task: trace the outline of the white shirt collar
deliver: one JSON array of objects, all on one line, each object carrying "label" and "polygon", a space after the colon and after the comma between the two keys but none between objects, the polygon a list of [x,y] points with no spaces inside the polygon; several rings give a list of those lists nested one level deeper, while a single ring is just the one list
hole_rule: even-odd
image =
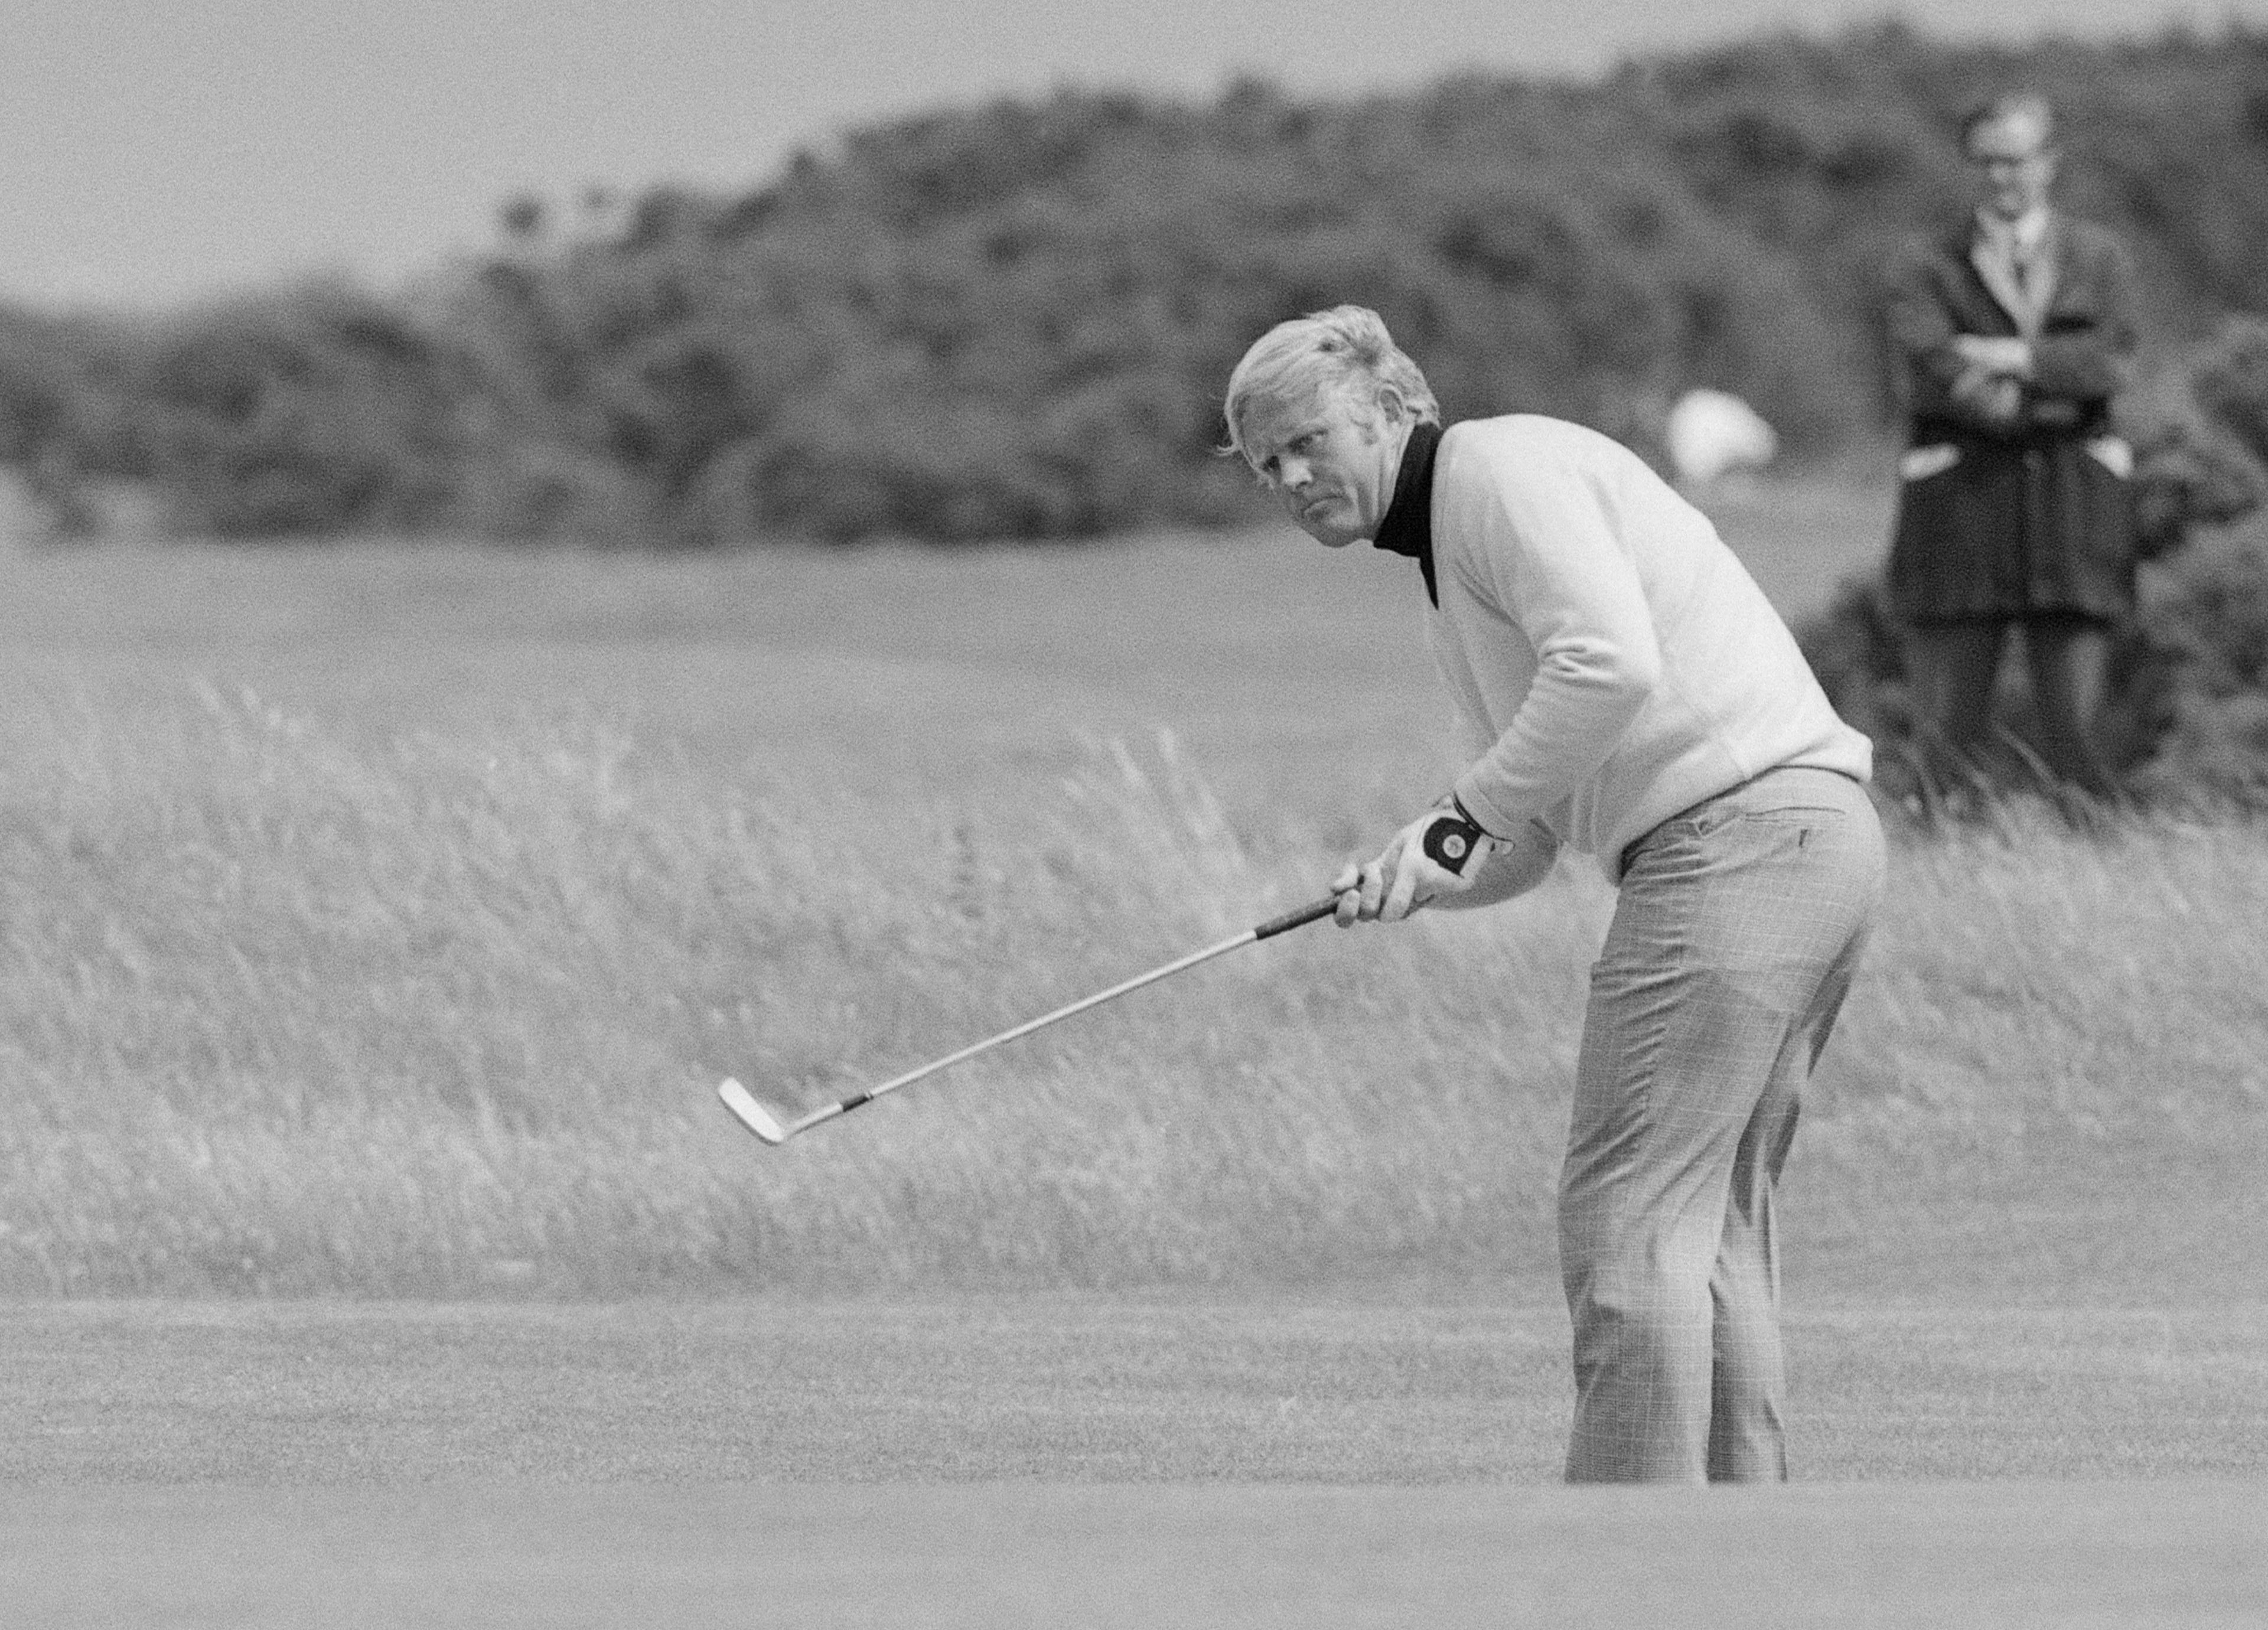
[{"label": "white shirt collar", "polygon": [[2033,209],[2012,222],[1988,210],[1978,210],[1977,219],[1982,232],[1990,240],[2005,243],[2015,250],[2029,254],[2038,249],[2047,236],[2051,211],[2043,205]]}]

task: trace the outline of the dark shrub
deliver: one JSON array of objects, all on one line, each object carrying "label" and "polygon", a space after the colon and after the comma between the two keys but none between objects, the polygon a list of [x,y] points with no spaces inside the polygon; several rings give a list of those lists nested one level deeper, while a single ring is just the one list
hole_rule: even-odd
[{"label": "dark shrub", "polygon": [[[27,348],[0,331],[0,453],[63,490],[86,476],[154,477],[182,526],[263,535],[379,528],[718,541],[768,535],[1082,536],[1257,513],[1217,459],[1217,395],[1239,353],[1270,321],[1344,299],[1374,305],[1426,368],[1453,417],[1531,409],[1581,420],[1651,452],[1668,402],[1694,385],[1732,390],[1760,406],[1795,461],[1866,445],[1887,432],[1891,409],[1875,331],[1882,269],[1906,239],[1962,215],[1970,185],[1950,141],[1954,116],[1984,91],[2030,82],[2065,108],[2071,200],[2135,242],[2161,331],[2194,334],[2226,311],[2268,305],[2267,38],[2240,29],[2095,46],[1952,48],[1892,26],[1822,41],[1784,36],[1632,63],[1593,85],[1462,77],[1404,95],[1313,100],[1244,79],[1206,105],[1074,92],[879,122],[733,196],[670,186],[567,211],[525,195],[505,203],[496,253],[397,299],[336,287],[284,290],[165,321],[42,330]],[[2152,549],[2254,502],[2268,345],[2234,329],[2196,377],[2205,397],[2141,437]]]}]

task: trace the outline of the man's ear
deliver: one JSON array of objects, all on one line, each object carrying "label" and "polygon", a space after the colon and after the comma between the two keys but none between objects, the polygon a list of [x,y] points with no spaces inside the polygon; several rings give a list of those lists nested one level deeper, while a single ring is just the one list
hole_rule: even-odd
[{"label": "man's ear", "polygon": [[1374,386],[1368,397],[1367,410],[1363,416],[1368,422],[1366,428],[1371,435],[1381,438],[1412,417],[1407,400],[1398,387],[1381,381]]}]

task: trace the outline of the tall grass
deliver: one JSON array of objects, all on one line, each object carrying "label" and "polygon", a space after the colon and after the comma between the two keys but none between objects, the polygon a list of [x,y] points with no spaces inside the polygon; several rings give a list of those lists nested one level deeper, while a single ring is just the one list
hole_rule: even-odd
[{"label": "tall grass", "polygon": [[[587,716],[473,737],[406,736],[383,749],[355,749],[251,697],[180,689],[132,712],[55,704],[0,774],[0,1291],[21,1294],[606,1294],[681,1288],[1284,1283],[1416,1271],[1449,1278],[1548,1272],[1550,1201],[1588,962],[1612,898],[1574,869],[1509,908],[1344,935],[1322,926],[1238,954],[993,1054],[776,1152],[733,1129],[711,1094],[728,1072],[785,1102],[812,1103],[917,1063],[1310,898],[1342,858],[1307,830],[1230,819],[1172,747],[1100,744],[1052,800],[876,799],[728,778]],[[2268,1108],[2268,852],[2257,826],[2135,822],[2089,837],[2013,808],[1994,826],[1904,843],[1872,963],[1837,1038],[1798,1154],[1852,1195],[1896,1187],[1919,1169],[2003,1186],[2087,1147],[2176,1160],[2250,1134]]]}]

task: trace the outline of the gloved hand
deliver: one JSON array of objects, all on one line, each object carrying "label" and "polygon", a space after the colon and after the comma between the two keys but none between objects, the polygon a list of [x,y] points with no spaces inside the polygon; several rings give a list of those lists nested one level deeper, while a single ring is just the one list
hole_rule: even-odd
[{"label": "gloved hand", "polygon": [[1398,832],[1375,859],[1360,866],[1350,862],[1331,887],[1341,896],[1334,919],[1343,928],[1360,920],[1398,921],[1435,898],[1469,889],[1497,843],[1451,800],[1427,812]]}]

